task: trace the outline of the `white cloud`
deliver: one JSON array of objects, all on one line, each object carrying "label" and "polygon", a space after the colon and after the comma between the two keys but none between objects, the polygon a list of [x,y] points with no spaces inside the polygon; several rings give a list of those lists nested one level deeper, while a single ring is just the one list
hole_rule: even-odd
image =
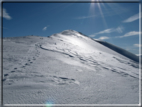
[{"label": "white cloud", "polygon": [[139,19],[139,14],[140,13],[136,14],[123,21],[125,23],[132,22]]},{"label": "white cloud", "polygon": [[45,31],[47,28],[48,27],[44,27],[43,30]]},{"label": "white cloud", "polygon": [[[10,15],[7,13],[6,9],[3,9],[3,18],[5,18],[9,20],[12,19]],[[0,10],[1,12],[1,8]],[[1,13],[0,15],[1,17]]]},{"label": "white cloud", "polygon": [[90,16],[85,16],[74,18],[77,19],[85,19],[95,17],[97,15],[92,15]]},{"label": "white cloud", "polygon": [[130,36],[139,35],[139,32],[137,31],[133,31],[129,32],[124,35],[125,37]]},{"label": "white cloud", "polygon": [[139,35],[140,32],[136,31],[133,31],[129,32],[122,36],[118,36],[115,38],[120,38],[132,36]]},{"label": "white cloud", "polygon": [[115,32],[122,33],[124,28],[121,26],[120,26],[116,28],[112,28],[106,29],[97,33],[89,35],[89,37],[95,37],[97,35],[102,34]]},{"label": "white cloud", "polygon": [[142,47],[142,45],[140,44],[134,44],[135,47]]},{"label": "white cloud", "polygon": [[96,34],[99,34],[110,33],[114,31],[115,30],[111,28],[109,29],[108,29],[101,31],[98,33]]},{"label": "white cloud", "polygon": [[109,33],[113,32],[113,29],[111,27],[110,29],[106,29],[97,33],[89,35],[89,37],[94,37],[99,34]]},{"label": "white cloud", "polygon": [[109,39],[109,37],[103,36],[97,39],[100,40],[104,40]]},{"label": "white cloud", "polygon": [[48,25],[46,26],[41,30],[45,31],[47,28],[48,27],[50,26]]}]

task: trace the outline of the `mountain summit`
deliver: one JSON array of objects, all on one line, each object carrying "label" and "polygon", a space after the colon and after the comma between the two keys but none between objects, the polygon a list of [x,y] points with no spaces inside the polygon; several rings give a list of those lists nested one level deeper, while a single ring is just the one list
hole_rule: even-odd
[{"label": "mountain summit", "polygon": [[46,104],[50,103],[55,104],[138,104],[139,100],[139,64],[131,58],[126,56],[130,56],[128,52],[113,45],[108,43],[106,44],[100,41],[96,41],[86,36],[79,32],[72,30],[65,30],[63,32],[51,35],[50,37],[31,36],[19,37],[7,38],[3,39],[3,100],[4,104]]}]

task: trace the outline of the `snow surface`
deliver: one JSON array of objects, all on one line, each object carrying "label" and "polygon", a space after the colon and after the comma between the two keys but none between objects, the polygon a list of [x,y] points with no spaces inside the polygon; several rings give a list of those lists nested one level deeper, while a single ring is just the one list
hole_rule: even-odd
[{"label": "snow surface", "polygon": [[119,53],[137,62],[139,62],[139,57],[134,54],[131,53],[123,49],[113,45],[107,42],[95,40],[98,42],[111,49],[118,52]]},{"label": "snow surface", "polygon": [[85,36],[78,32],[73,30],[66,30],[60,33],[51,35],[50,37],[31,36],[19,37],[7,38],[3,39],[3,98],[4,104],[44,104],[48,103],[57,104],[139,104],[139,63],[101,44],[95,41],[90,38]]}]

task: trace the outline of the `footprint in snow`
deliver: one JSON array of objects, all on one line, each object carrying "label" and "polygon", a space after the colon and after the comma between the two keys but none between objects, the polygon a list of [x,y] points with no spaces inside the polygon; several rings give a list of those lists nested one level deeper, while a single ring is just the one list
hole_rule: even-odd
[{"label": "footprint in snow", "polygon": [[110,70],[113,72],[118,72],[114,69]]},{"label": "footprint in snow", "polygon": [[8,76],[8,74],[4,74],[4,76]]},{"label": "footprint in snow", "polygon": [[6,81],[6,78],[5,78],[3,79],[2,80],[2,81]]},{"label": "footprint in snow", "polygon": [[29,65],[27,62],[25,65]]},{"label": "footprint in snow", "polygon": [[129,75],[128,74],[123,72],[120,72],[121,75],[125,77]]},{"label": "footprint in snow", "polygon": [[[102,68],[109,70],[109,68],[105,67]],[[115,72],[115,70],[111,70],[114,72]]]},{"label": "footprint in snow", "polygon": [[25,68],[25,66],[22,66],[22,68]]},{"label": "footprint in snow", "polygon": [[64,77],[59,77],[53,76],[54,78],[53,77],[52,82],[54,82],[58,85],[65,85],[74,84],[78,84],[79,86],[80,82],[74,79],[72,79]]}]

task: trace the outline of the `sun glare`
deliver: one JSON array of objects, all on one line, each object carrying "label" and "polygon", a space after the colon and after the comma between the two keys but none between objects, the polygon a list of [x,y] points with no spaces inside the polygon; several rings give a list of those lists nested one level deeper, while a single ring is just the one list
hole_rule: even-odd
[{"label": "sun glare", "polygon": [[68,41],[74,45],[81,47],[84,47],[85,45],[83,42],[76,38],[72,38]]},{"label": "sun glare", "polygon": [[53,107],[53,104],[51,102],[47,102],[46,105],[46,107]]},{"label": "sun glare", "polygon": [[[103,11],[102,11],[101,5],[103,5],[104,6],[104,3],[101,2],[101,0],[91,0],[91,4],[90,4],[90,11],[92,16],[95,15],[95,8],[97,8],[98,6],[102,19],[103,20],[104,24],[107,29],[107,24],[105,20],[105,17],[104,17]],[[100,2],[101,2],[101,3]]]}]

